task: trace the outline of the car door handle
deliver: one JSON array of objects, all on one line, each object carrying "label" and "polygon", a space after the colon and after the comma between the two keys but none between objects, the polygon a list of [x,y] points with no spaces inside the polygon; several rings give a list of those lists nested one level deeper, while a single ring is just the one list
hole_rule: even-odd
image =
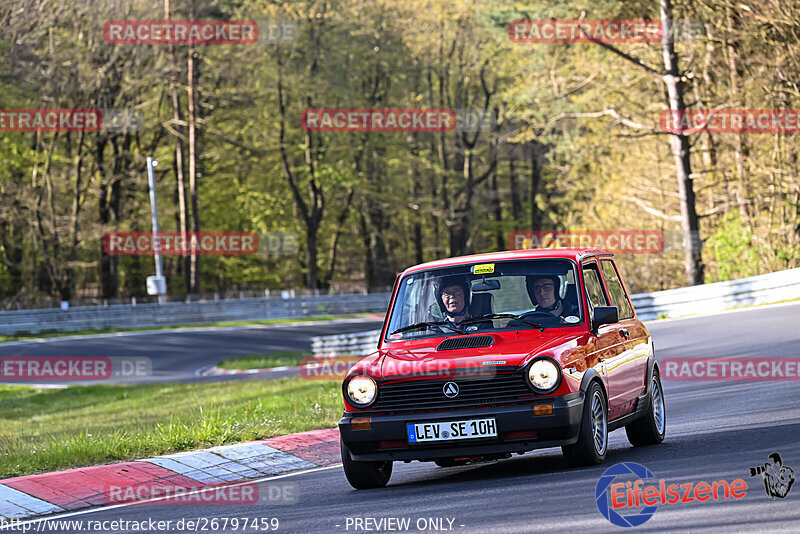
[{"label": "car door handle", "polygon": [[623,328],[621,329],[620,330],[620,334],[627,339],[629,336],[629,332],[627,329]]}]

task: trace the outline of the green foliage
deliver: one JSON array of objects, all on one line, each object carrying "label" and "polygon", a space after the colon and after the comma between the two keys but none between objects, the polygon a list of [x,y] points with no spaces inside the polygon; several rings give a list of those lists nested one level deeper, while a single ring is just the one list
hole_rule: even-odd
[{"label": "green foliage", "polygon": [[751,228],[743,223],[737,212],[731,212],[721,222],[713,235],[708,238],[706,245],[710,250],[715,261],[714,265],[718,266],[718,273],[716,277],[708,276],[706,282],[725,281],[752,276],[758,273],[758,247],[754,244],[755,237]]},{"label": "green foliage", "polygon": [[[508,38],[508,22],[519,18],[614,19],[659,18],[659,3],[648,0],[626,2],[571,0],[557,3],[460,0],[299,0],[281,3],[247,0],[202,7],[206,18],[295,21],[299,33],[295,42],[197,46],[198,104],[198,212],[201,230],[297,233],[301,250],[288,256],[204,256],[199,259],[200,293],[304,286],[314,241],[320,285],[382,287],[409,264],[461,253],[497,250],[509,231],[529,228],[648,229],[675,231],[680,212],[674,161],[667,136],[660,135],[658,120],[667,103],[664,84],[618,54],[594,44],[514,43]],[[176,133],[169,83],[170,48],[157,45],[109,45],[97,31],[106,20],[119,18],[118,1],[64,2],[51,9],[44,0],[34,0],[30,10],[0,7],[0,89],[3,107],[102,107],[140,110],[144,127],[128,134],[4,133],[0,137],[0,199],[0,296],[8,307],[62,297],[103,298],[100,238],[107,231],[150,231],[150,216],[144,162],[150,154],[160,161],[156,174],[161,230],[178,230],[175,160]],[[693,176],[709,281],[797,266],[800,261],[796,182],[800,149],[787,134],[698,134],[690,137]],[[797,10],[771,0],[737,10],[721,0],[674,1],[675,18],[695,23],[706,33],[676,43],[689,106],[712,108],[798,109],[797,92],[791,81],[800,75]],[[430,133],[308,133],[301,128],[299,116],[308,107],[414,107],[483,109],[498,112],[495,131]],[[618,256],[633,273],[632,289],[644,291],[684,285],[681,253]],[[112,294],[143,296],[146,276],[153,274],[152,257],[113,257],[117,274]],[[616,47],[658,72],[665,68],[660,44],[621,43]],[[186,294],[184,258],[163,258],[170,294]],[[187,121],[187,45],[175,47],[180,106]],[[126,18],[150,18],[151,2],[136,0],[126,4]],[[738,210],[751,239],[722,237],[739,229],[722,214]],[[188,18],[188,2],[172,2],[175,18]],[[316,204],[318,221],[303,216]]]}]

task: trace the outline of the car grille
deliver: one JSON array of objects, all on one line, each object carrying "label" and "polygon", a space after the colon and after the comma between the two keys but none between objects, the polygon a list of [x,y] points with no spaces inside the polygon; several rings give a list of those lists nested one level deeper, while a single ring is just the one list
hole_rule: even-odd
[{"label": "car grille", "polygon": [[486,347],[492,345],[494,341],[494,338],[490,336],[472,336],[468,337],[448,338],[441,342],[437,348],[437,351],[449,350],[465,348],[471,348]]},{"label": "car grille", "polygon": [[454,399],[444,396],[443,387],[449,380],[421,380],[381,384],[379,388],[379,397],[369,409],[377,411],[430,409],[462,407],[470,407],[478,405],[504,403],[517,401],[523,396],[535,396],[521,374],[509,374],[482,378],[463,378],[451,380],[459,386],[459,393]]}]

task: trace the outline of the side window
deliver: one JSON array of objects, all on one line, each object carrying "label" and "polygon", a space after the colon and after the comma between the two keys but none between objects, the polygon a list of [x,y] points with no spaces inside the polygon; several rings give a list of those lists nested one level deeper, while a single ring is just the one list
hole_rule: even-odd
[{"label": "side window", "polygon": [[588,264],[583,266],[583,274],[587,296],[592,309],[599,306],[609,306],[600,280],[600,275],[596,264]]},{"label": "side window", "polygon": [[633,311],[627,298],[615,268],[610,260],[601,260],[601,266],[609,292],[614,305],[618,308],[620,320],[633,318]]}]

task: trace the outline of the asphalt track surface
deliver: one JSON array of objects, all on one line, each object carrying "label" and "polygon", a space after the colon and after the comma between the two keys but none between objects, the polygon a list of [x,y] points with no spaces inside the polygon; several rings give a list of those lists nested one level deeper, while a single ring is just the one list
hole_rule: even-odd
[{"label": "asphalt track surface", "polygon": [[[278,532],[306,533],[393,532],[521,533],[538,532],[800,532],[800,483],[796,484],[785,499],[769,499],[759,478],[749,478],[749,467],[763,464],[771,453],[780,452],[784,462],[800,476],[800,382],[690,382],[664,381],[667,410],[667,437],[661,445],[633,449],[621,429],[610,434],[607,464],[591,468],[567,469],[559,449],[545,449],[497,462],[442,469],[430,463],[396,463],[389,486],[384,489],[356,491],[350,488],[339,466],[287,476],[276,482],[297,483],[298,502],[288,505],[259,506],[143,504],[78,512],[58,519],[143,521],[236,517],[279,519]],[[765,356],[797,356],[800,352],[800,304],[785,304],[697,318],[649,323],[658,357]],[[598,512],[594,493],[599,478],[608,467],[621,462],[636,462],[649,468],[657,477],[678,484],[744,479],[749,487],[745,498],[660,505],[654,515],[640,527],[625,529],[613,525]],[[391,517],[411,519],[409,530],[354,530],[355,518],[378,520]],[[451,530],[417,529],[417,521],[432,518],[453,519]],[[169,348],[191,354],[196,350],[193,343]],[[276,480],[259,482],[262,491]],[[169,338],[174,345],[191,338]],[[80,532],[60,525],[58,532]],[[229,528],[214,532],[243,532]]]}]

